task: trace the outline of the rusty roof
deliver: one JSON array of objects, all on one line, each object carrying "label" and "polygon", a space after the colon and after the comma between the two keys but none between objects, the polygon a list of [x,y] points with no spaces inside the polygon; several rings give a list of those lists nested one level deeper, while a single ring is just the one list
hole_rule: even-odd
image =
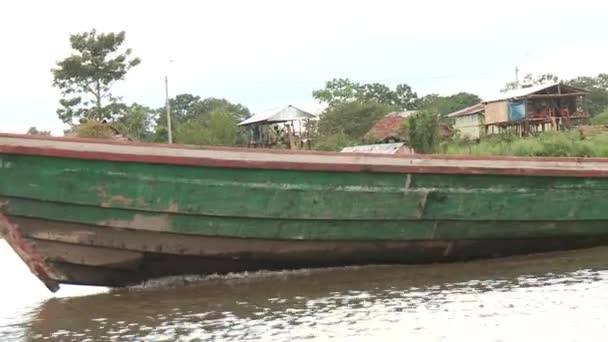
[{"label": "rusty roof", "polygon": [[392,116],[386,116],[379,120],[374,125],[366,135],[374,138],[378,141],[383,141],[390,138],[398,136],[402,124],[405,119],[404,117],[397,115]]},{"label": "rusty roof", "polygon": [[384,141],[391,138],[398,138],[403,120],[418,112],[415,110],[408,110],[410,111],[392,112],[388,113],[382,118],[374,124],[374,125],[368,132],[365,136],[376,138],[377,141]]},{"label": "rusty roof", "polygon": [[470,115],[482,112],[484,111],[485,107],[483,103],[479,103],[477,104],[476,104],[454,112],[447,115],[447,117],[458,117]]}]

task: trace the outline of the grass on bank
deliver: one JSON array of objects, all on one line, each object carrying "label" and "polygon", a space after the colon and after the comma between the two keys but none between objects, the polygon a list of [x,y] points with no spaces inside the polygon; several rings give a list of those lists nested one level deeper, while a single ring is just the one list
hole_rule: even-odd
[{"label": "grass on bank", "polygon": [[608,132],[603,132],[590,135],[584,135],[578,130],[571,130],[560,132],[547,132],[534,136],[522,138],[514,135],[508,134],[485,137],[481,139],[479,143],[465,141],[443,142],[440,148],[441,153],[450,154],[485,156],[525,156],[548,157],[608,157]]}]

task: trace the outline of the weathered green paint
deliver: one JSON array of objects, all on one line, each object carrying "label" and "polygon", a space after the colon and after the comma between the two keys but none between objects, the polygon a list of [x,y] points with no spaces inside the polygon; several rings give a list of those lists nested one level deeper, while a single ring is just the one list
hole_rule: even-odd
[{"label": "weathered green paint", "polygon": [[3,210],[11,215],[104,226],[167,231],[214,236],[279,239],[347,240],[426,239],[462,239],[605,234],[608,230],[608,203],[605,199],[608,179],[455,175],[342,173],[268,170],[227,169],[76,160],[25,156],[3,156],[0,171],[0,196],[8,202]]},{"label": "weathered green paint", "polygon": [[316,220],[262,219],[235,218],[177,214],[162,214],[121,209],[105,208],[11,198],[4,209],[10,216],[31,217],[49,220],[111,227],[174,232],[212,236],[271,239],[351,240],[382,240],[477,239],[542,237],[561,236],[596,235],[606,234],[608,226],[606,221],[487,221],[469,220],[465,221],[395,220],[346,220],[338,221]]},{"label": "weathered green paint", "polygon": [[466,219],[495,220],[530,219],[560,220],[565,219],[608,219],[608,213],[602,200],[608,180],[571,178],[535,177],[449,176],[349,173],[336,173],[218,169],[83,161],[28,157],[12,157],[11,167],[0,169],[0,184],[2,195],[73,203],[106,207],[225,216],[282,218],[351,219]]}]

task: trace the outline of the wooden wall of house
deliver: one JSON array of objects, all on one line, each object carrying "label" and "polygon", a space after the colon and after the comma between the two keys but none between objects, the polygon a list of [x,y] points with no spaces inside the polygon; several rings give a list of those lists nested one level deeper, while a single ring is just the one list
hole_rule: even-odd
[{"label": "wooden wall of house", "polygon": [[487,103],[485,106],[485,124],[490,124],[504,122],[508,122],[508,110],[507,101],[500,101],[498,102]]},{"label": "wooden wall of house", "polygon": [[459,131],[462,137],[467,137],[471,139],[479,139],[481,135],[483,128],[483,114],[479,113],[475,113],[475,114],[457,117],[455,119],[454,124],[454,128]]}]

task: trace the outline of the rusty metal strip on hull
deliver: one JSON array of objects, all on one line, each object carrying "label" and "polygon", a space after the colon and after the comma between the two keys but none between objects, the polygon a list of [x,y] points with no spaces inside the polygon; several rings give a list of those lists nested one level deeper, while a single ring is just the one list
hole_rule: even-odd
[{"label": "rusty metal strip on hull", "polygon": [[48,264],[45,259],[35,248],[32,244],[24,239],[21,235],[18,228],[14,225],[0,212],[0,229],[3,233],[6,240],[13,249],[29,268],[31,272],[39,278],[50,291],[55,292],[59,290],[59,282],[55,280],[60,278]]}]

